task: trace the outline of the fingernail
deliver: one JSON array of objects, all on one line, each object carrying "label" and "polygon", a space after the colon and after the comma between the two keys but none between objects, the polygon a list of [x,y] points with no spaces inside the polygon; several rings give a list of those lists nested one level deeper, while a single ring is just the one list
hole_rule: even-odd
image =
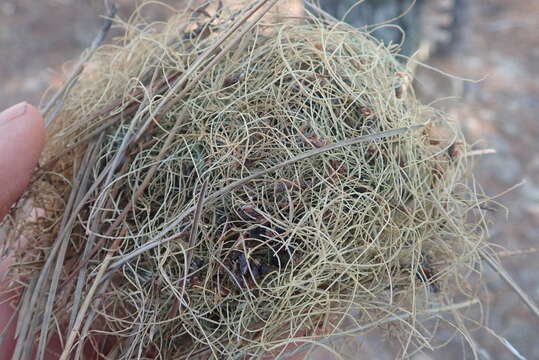
[{"label": "fingernail", "polygon": [[5,125],[11,121],[16,119],[22,116],[26,113],[28,105],[26,102],[22,102],[9,108],[1,113],[0,114],[0,126],[1,126]]}]

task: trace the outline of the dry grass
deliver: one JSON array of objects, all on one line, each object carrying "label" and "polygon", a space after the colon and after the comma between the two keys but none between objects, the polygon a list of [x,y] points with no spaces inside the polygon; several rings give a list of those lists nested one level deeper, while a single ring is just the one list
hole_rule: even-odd
[{"label": "dry grass", "polygon": [[[292,342],[319,343],[324,337],[341,331],[344,321],[361,330],[396,322],[404,348],[430,346],[431,333],[420,322],[443,319],[439,312],[449,310],[458,319],[456,296],[472,305],[477,289],[466,280],[477,271],[479,252],[484,246],[482,216],[470,223],[470,213],[479,208],[476,190],[467,186],[470,167],[468,149],[460,133],[443,115],[418,103],[407,84],[410,76],[394,57],[395,47],[388,49],[366,34],[333,22],[263,19],[257,4],[267,9],[276,1],[262,1],[236,14],[223,10],[178,14],[165,24],[144,24],[140,17],[123,24],[125,37],[99,49],[65,99],[49,131],[48,150],[31,189],[34,206],[44,209],[45,215],[37,221],[15,220],[10,224],[12,240],[23,230],[29,245],[18,253],[19,265],[13,269],[22,290],[16,360],[37,340],[40,357],[51,334],[59,333],[64,342],[63,360],[72,354],[83,359],[82,345],[89,344],[115,358],[191,358],[196,354],[224,358],[285,354]],[[104,346],[102,334],[110,335]]]}]

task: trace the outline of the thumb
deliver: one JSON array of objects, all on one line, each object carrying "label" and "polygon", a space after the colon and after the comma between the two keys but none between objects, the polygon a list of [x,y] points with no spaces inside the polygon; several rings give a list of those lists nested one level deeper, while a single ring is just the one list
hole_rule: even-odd
[{"label": "thumb", "polygon": [[31,105],[24,102],[16,105],[0,113],[0,221],[9,210],[11,206],[21,195],[28,184],[33,170],[37,164],[39,157],[44,145],[45,131],[43,119],[37,109]]},{"label": "thumb", "polygon": [[[26,103],[20,103],[0,113],[0,221],[9,210],[11,206],[20,196],[28,184],[32,172],[36,165],[44,144],[45,131],[43,120],[37,109]],[[13,308],[10,304],[14,296],[14,292],[6,292],[5,287],[8,283],[4,276],[12,260],[9,256],[0,260],[0,329],[4,334],[4,341],[0,340],[0,359],[10,359],[14,346],[14,337],[15,329],[13,322],[9,328],[6,327],[13,313]]]}]

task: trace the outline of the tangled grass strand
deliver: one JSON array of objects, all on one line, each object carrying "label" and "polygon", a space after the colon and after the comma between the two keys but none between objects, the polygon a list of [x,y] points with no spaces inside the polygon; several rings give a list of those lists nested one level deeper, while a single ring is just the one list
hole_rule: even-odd
[{"label": "tangled grass strand", "polygon": [[[349,322],[361,329],[395,320],[405,343],[429,348],[431,335],[417,324],[419,314],[430,314],[427,319],[444,320],[432,308],[452,308],[456,294],[473,302],[477,288],[467,281],[477,271],[478,251],[484,247],[482,220],[469,222],[479,196],[467,183],[471,165],[466,144],[458,128],[442,115],[418,102],[409,86],[410,76],[389,49],[368,35],[341,24],[326,24],[318,21],[276,20],[259,22],[225,53],[213,52],[207,60],[199,58],[235,23],[237,16],[224,9],[215,14],[187,13],[172,17],[169,22],[138,27],[127,23],[125,38],[100,48],[67,97],[50,131],[44,165],[31,189],[32,202],[45,213],[38,221],[26,219],[12,225],[13,232],[23,226],[29,249],[18,254],[20,265],[14,268],[26,293],[34,290],[35,302],[24,302],[28,332],[19,343],[29,343],[40,331],[44,340],[64,326],[68,332],[58,334],[65,340],[81,320],[76,346],[64,351],[82,358],[85,343],[118,359],[172,358],[197,356],[219,358],[282,356],[293,341],[317,343]],[[57,264],[50,326],[34,327],[47,305],[37,295],[47,294],[53,281],[44,261]],[[195,81],[186,92],[175,82],[188,72]],[[41,287],[31,288],[37,269],[44,279]],[[212,61],[216,63],[204,71],[194,64]],[[362,137],[366,139],[346,146],[332,146]],[[96,333],[109,339],[106,345],[96,339]],[[86,300],[90,309],[79,314]]]}]

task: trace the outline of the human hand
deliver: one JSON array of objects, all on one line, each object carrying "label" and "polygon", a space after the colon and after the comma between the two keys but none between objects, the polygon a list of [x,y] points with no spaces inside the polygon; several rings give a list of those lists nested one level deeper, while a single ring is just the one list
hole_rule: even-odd
[{"label": "human hand", "polygon": [[45,131],[43,119],[37,109],[31,105],[23,102],[12,107],[0,113],[0,220],[4,217],[9,210],[11,206],[20,196],[28,184],[32,172],[36,165],[43,148],[44,144]]},{"label": "human hand", "polygon": [[[43,118],[35,107],[26,103],[20,103],[0,113],[0,222],[13,204],[21,195],[28,184],[33,170],[36,166],[44,145],[45,133]],[[0,331],[4,330],[13,313],[13,308],[9,301],[13,301],[14,293],[4,293],[4,289],[9,285],[5,275],[12,260],[9,256],[0,261]],[[3,341],[0,345],[0,359],[10,359],[14,348],[14,338],[15,322],[12,323]]]}]

